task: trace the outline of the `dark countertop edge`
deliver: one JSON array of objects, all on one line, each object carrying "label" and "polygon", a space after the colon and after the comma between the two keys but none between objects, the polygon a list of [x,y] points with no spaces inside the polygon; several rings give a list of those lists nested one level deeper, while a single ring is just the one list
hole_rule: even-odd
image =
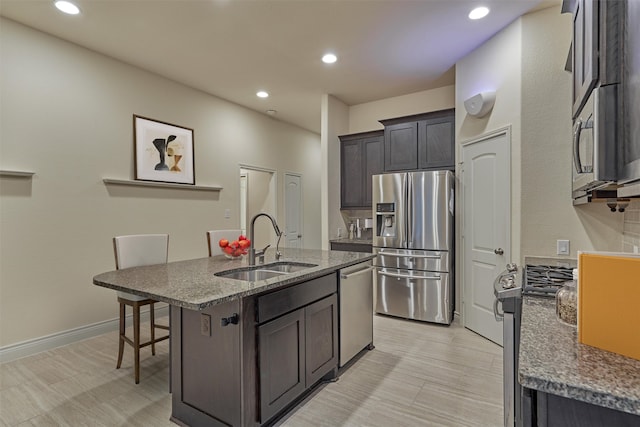
[{"label": "dark countertop edge", "polygon": [[[156,293],[133,289],[121,286],[100,280],[99,277],[109,273],[104,273],[94,276],[92,284],[117,291],[121,291],[149,298],[175,306],[195,310],[201,310],[208,307],[237,299],[259,294],[267,291],[271,291],[326,275],[337,270],[374,259],[377,255],[357,252],[344,252],[344,254],[354,254],[358,257],[352,260],[339,262],[334,265],[313,267],[309,269],[265,280],[252,282],[220,278],[220,280],[229,280],[236,283],[240,286],[250,288],[201,302],[196,303],[169,297]],[[283,259],[279,261],[305,262],[304,258],[297,257],[293,259]],[[248,269],[246,264],[241,264],[228,269],[239,270]],[[264,264],[269,264],[277,261],[268,258]],[[183,261],[175,261],[178,263]]]},{"label": "dark countertop edge", "polygon": [[[612,389],[617,385],[612,383],[612,388],[606,390],[601,387],[591,387],[587,384],[578,382],[580,375],[576,374],[574,380],[553,379],[560,376],[557,371],[562,360],[549,362],[558,364],[551,367],[529,366],[523,362],[523,348],[521,340],[521,347],[518,380],[524,387],[564,397],[569,398],[635,415],[640,415],[640,398],[626,395],[624,391]],[[570,353],[585,351],[592,354],[586,356],[587,359],[598,358],[596,364],[600,366],[611,366],[610,359],[616,360],[624,364],[628,363],[635,364],[635,359],[631,359],[624,356],[609,352],[574,341],[567,342],[566,338],[564,343]],[[562,324],[555,316],[555,300],[541,297],[525,296],[523,300],[523,317],[525,313],[526,304],[536,305],[543,308],[547,317],[551,317],[566,331],[575,331],[574,327]],[[551,324],[551,320],[547,318],[535,323],[539,327],[538,331]],[[566,350],[559,347],[555,349],[558,354]],[[524,318],[521,327],[525,325]],[[544,331],[540,335],[547,335]],[[615,382],[615,377],[610,380]]]},{"label": "dark countertop edge", "polygon": [[372,245],[372,239],[356,239],[340,238],[338,239],[329,239],[330,243],[344,243],[351,244],[368,245]]}]

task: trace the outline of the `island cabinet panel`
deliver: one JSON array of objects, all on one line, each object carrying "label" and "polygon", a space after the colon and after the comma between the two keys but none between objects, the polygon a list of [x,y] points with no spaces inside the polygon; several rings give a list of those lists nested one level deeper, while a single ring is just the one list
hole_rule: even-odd
[{"label": "island cabinet panel", "polygon": [[174,307],[171,311],[172,319],[171,341],[172,353],[172,392],[173,408],[172,417],[187,425],[208,425],[213,426],[240,425],[241,421],[240,331],[237,323],[228,323],[223,326],[222,319],[232,318],[240,312],[239,300],[213,306],[200,311]]},{"label": "island cabinet panel", "polygon": [[627,427],[635,427],[640,426],[640,416],[580,401],[559,396],[539,391],[536,391],[536,418],[533,420],[525,420],[525,425],[552,427],[600,427],[604,426]]},{"label": "island cabinet panel", "polygon": [[305,351],[304,310],[297,310],[293,312],[278,318],[259,327],[260,357],[260,386],[261,420],[265,423],[305,390]]},{"label": "island cabinet panel", "polygon": [[337,274],[328,275],[257,297],[258,341],[258,364],[259,368],[260,422],[265,423],[269,421],[298,397],[328,374],[335,375],[338,364],[338,335]]},{"label": "island cabinet panel", "polygon": [[310,386],[319,380],[330,371],[338,364],[338,336],[337,313],[338,307],[336,294],[332,295],[305,308],[306,364],[306,383]]}]

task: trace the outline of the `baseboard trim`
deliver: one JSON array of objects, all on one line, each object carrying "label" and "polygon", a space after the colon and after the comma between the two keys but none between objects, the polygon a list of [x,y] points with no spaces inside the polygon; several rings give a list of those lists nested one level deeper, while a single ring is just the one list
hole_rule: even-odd
[{"label": "baseboard trim", "polygon": [[[90,338],[106,333],[119,330],[119,319],[115,318],[68,330],[10,345],[0,348],[0,363],[12,361],[21,358]],[[156,319],[157,318],[169,315],[169,305],[160,307],[156,307],[154,311]],[[141,311],[141,321],[149,321],[149,310]],[[126,318],[126,323],[127,327],[132,325],[133,321],[133,317],[130,313]]]}]

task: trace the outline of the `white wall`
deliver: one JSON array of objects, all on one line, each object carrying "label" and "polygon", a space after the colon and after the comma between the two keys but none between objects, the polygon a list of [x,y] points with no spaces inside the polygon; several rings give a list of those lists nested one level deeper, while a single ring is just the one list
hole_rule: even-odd
[{"label": "white wall", "polygon": [[[571,256],[576,257],[576,250],[620,250],[622,243],[622,216],[611,215],[601,203],[575,208],[570,197],[571,140],[570,95],[571,87],[570,75],[563,70],[571,38],[571,15],[561,15],[559,6],[524,15],[456,64],[456,111],[457,143],[473,139],[485,133],[510,124],[512,128],[512,157],[511,162],[512,184],[512,260],[521,263],[525,256],[556,256],[556,239],[569,239],[571,243]],[[464,99],[483,90],[496,90],[495,106],[489,115],[479,119],[467,116],[463,104]]]},{"label": "white wall", "polygon": [[357,133],[385,128],[378,120],[389,119],[440,110],[454,108],[455,104],[455,85],[451,85],[443,87],[414,93],[370,102],[351,106],[349,108],[349,129],[348,133]]},{"label": "white wall", "polygon": [[323,222],[322,239],[323,249],[329,249],[329,240],[337,237],[337,228],[341,226],[344,231],[344,223],[340,214],[340,142],[338,136],[348,133],[348,106],[332,95],[325,94],[322,98],[322,121],[321,126],[323,161],[323,171],[324,175],[322,180],[324,187],[322,192],[323,204]]},{"label": "white wall", "polygon": [[571,41],[571,14],[560,14],[559,6],[526,15],[522,19],[522,147],[521,151],[522,179],[521,254],[528,255],[556,256],[556,239],[570,239],[570,256],[576,258],[578,250],[593,250],[622,251],[623,214],[611,213],[604,203],[597,203],[574,207],[571,198],[571,140],[572,136],[571,113],[571,75],[563,70]]},{"label": "white wall", "polygon": [[[1,19],[1,59],[0,169],[35,171],[33,181],[0,177],[0,347],[117,317],[115,292],[92,285],[92,276],[114,268],[111,237],[122,234],[165,232],[170,233],[170,261],[207,256],[205,230],[239,227],[239,164],[246,164],[278,171],[278,183],[284,182],[284,171],[300,173],[304,181],[304,240],[307,247],[320,248],[320,136],[273,119],[9,21]],[[223,186],[220,193],[181,190],[104,186],[102,178],[133,179],[133,113],[194,129],[196,184]],[[283,193],[278,189],[278,222],[284,223]],[[224,209],[231,211],[231,219],[224,219]]]}]

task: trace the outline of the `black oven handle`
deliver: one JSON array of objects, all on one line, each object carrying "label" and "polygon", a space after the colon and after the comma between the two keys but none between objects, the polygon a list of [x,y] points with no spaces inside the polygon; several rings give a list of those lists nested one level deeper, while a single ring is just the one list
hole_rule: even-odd
[{"label": "black oven handle", "polygon": [[574,129],[573,144],[573,157],[575,169],[578,174],[583,173],[582,163],[580,157],[580,138],[583,127],[583,122],[581,119],[577,119]]}]

